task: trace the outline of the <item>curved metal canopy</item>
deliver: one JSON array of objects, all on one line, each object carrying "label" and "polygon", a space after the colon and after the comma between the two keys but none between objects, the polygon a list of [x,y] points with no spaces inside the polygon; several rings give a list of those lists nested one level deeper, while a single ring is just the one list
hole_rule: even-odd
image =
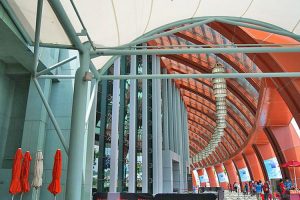
[{"label": "curved metal canopy", "polygon": [[[236,43],[235,37],[239,37],[235,31],[240,30],[247,32],[245,29],[224,27],[220,22],[224,24],[232,24],[236,27],[247,25],[252,28],[268,32],[278,33],[300,39],[300,14],[298,10],[300,6],[300,0],[247,0],[243,1],[237,0],[192,0],[188,1],[170,0],[130,0],[126,1],[120,0],[73,0],[67,1],[49,0],[44,2],[42,18],[41,37],[41,43],[49,46],[53,45],[69,47],[73,45],[65,28],[61,24],[52,8],[56,5],[54,10],[60,9],[64,11],[72,26],[82,42],[91,41],[95,49],[100,48],[118,47],[131,43],[132,46],[146,42],[150,45],[156,46],[175,45],[207,45],[206,48],[214,45],[241,44],[248,39],[238,38]],[[258,105],[259,91],[261,84],[260,79],[250,78],[248,79],[228,80],[228,115],[226,119],[228,125],[218,149],[214,152],[219,161],[227,159],[242,148],[249,138],[255,126],[255,117]],[[205,147],[211,138],[215,119],[214,113],[216,109],[214,103],[215,99],[213,95],[212,84],[206,79],[195,79],[191,80],[175,80],[188,111],[191,156],[195,155]],[[164,55],[161,60],[162,64],[166,69],[168,73],[210,73],[213,65],[217,62],[222,62],[225,66],[227,72],[240,72],[247,73],[264,71],[254,61],[259,60],[263,65],[262,58],[239,53],[229,54],[211,54],[184,54]],[[8,3],[24,30],[30,41],[34,42],[35,27],[37,11],[37,0],[9,0]],[[101,69],[110,57],[95,58],[96,67]],[[177,29],[183,27],[190,27],[171,33],[173,29]],[[255,39],[250,33],[246,34],[256,43]],[[208,26],[203,24],[214,22],[218,22]],[[196,25],[202,21],[206,23]],[[211,17],[209,16],[224,16],[222,17]]]},{"label": "curved metal canopy", "polygon": [[[79,15],[89,34],[94,44],[102,46],[117,46],[128,43],[148,32],[157,28],[176,21],[206,16],[224,16],[241,17],[261,21],[278,26],[294,33],[300,34],[300,25],[299,27],[300,14],[298,10],[300,6],[300,2],[296,0],[266,0],[262,1],[258,0],[247,0],[243,1],[237,0],[191,0],[187,1],[169,0],[130,0],[126,1],[122,0],[72,0],[70,1],[61,1],[62,4],[76,32],[80,33],[83,28],[74,9],[77,8]],[[70,43],[48,2],[45,2],[44,6],[41,41],[45,43],[64,44],[70,44]],[[37,0],[30,0],[26,1],[18,0],[8,0],[9,3],[27,31],[33,40],[34,37],[35,21]]]},{"label": "curved metal canopy", "polygon": [[[183,24],[185,20],[189,21],[200,17],[221,16],[226,20],[232,18],[249,19],[244,21],[246,23],[252,20],[260,21],[268,23],[270,27],[278,29],[286,30],[291,33],[300,34],[300,13],[297,11],[300,6],[300,1],[296,0],[266,0],[262,1],[258,0],[191,0],[187,1],[171,0],[130,0],[126,1],[120,0],[73,0],[67,1],[49,0],[44,3],[42,16],[41,43],[49,45],[72,45],[60,22],[51,7],[54,4],[61,4],[77,34],[80,38],[82,42],[89,40],[93,43],[95,47],[109,47],[127,44],[145,34],[163,27],[169,27],[166,25],[179,21]],[[37,0],[31,0],[26,1],[18,0],[7,0],[8,3],[19,20],[29,39],[33,41],[35,29],[35,17],[37,13]],[[102,56],[93,60],[97,68],[102,68],[105,63],[110,57]]]}]

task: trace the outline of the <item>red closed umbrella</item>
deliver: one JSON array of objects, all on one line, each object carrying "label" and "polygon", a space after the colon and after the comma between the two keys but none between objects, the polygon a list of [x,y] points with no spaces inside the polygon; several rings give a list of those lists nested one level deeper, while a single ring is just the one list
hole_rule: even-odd
[{"label": "red closed umbrella", "polygon": [[[24,158],[22,163],[21,174],[21,184],[22,194],[30,191],[30,184],[28,178],[29,178],[30,166],[31,159],[32,159],[29,151],[28,151],[24,154]],[[21,198],[22,200],[22,195]]]},{"label": "red closed umbrella", "polygon": [[62,156],[61,151],[59,148],[56,152],[55,157],[53,168],[52,175],[52,181],[48,187],[48,191],[49,191],[55,196],[61,192],[61,187],[60,180],[62,172]]},{"label": "red closed umbrella", "polygon": [[15,155],[12,170],[12,177],[9,190],[9,193],[12,194],[12,200],[16,194],[21,192],[22,191],[20,177],[21,173],[22,157],[23,159],[22,150],[21,148],[18,148]]}]

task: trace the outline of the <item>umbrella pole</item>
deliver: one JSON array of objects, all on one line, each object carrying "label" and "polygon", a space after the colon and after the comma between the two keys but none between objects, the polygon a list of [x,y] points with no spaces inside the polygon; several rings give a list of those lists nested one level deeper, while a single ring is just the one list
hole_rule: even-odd
[{"label": "umbrella pole", "polygon": [[297,182],[296,178],[295,167],[293,167],[294,169],[294,177],[295,185],[295,189],[297,189]]},{"label": "umbrella pole", "polygon": [[54,200],[56,200],[56,195],[54,195]]},{"label": "umbrella pole", "polygon": [[38,200],[38,189],[34,189],[36,190],[36,198],[34,199]]},{"label": "umbrella pole", "polygon": [[14,200],[14,195],[12,195],[12,200]]},{"label": "umbrella pole", "polygon": [[22,200],[23,196],[23,192],[22,191],[20,198],[20,200]]}]

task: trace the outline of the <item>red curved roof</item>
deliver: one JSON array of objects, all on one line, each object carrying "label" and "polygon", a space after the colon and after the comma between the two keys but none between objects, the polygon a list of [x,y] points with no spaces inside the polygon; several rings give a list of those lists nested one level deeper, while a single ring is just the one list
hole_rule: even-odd
[{"label": "red curved roof", "polygon": [[[269,126],[280,125],[289,125],[291,119],[293,115],[299,125],[300,123],[300,79],[284,78],[261,79],[255,78],[248,78],[246,79],[227,79],[227,104],[228,114],[226,118],[227,126],[225,130],[225,134],[220,144],[212,155],[198,163],[193,163],[193,167],[203,167],[213,165],[227,161],[231,159],[242,159],[241,155],[245,153],[250,154],[254,152],[253,145],[257,145],[264,142],[271,145],[266,135],[260,131]],[[262,72],[276,72],[299,71],[300,67],[300,53],[280,53],[246,54],[239,53],[235,54],[194,54],[168,55],[161,57],[161,65],[167,69],[167,73],[211,73],[212,68],[217,62],[221,62],[225,66],[226,72],[238,72],[242,73],[253,72],[257,73]],[[175,79],[175,84],[179,90],[188,112],[188,124],[190,144],[190,157],[192,157],[205,148],[211,138],[215,124],[215,98],[213,94],[211,79]],[[267,33],[260,31],[224,24],[218,22],[214,22],[207,25],[200,26],[195,28],[177,33],[171,36],[162,37],[149,42],[149,45],[156,46],[185,45],[189,45],[193,44],[200,45],[209,45],[236,44],[259,44],[263,43],[286,44],[299,44],[299,42],[283,36]]]}]

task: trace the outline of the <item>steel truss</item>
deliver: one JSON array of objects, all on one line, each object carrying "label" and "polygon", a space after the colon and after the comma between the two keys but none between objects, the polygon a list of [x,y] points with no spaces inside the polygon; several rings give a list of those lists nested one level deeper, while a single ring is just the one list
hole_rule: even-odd
[{"label": "steel truss", "polygon": [[[88,108],[88,112],[86,109],[88,99],[84,99],[87,94],[87,80],[82,79],[89,70],[93,73],[96,80],[123,79],[161,79],[184,78],[214,78],[218,77],[229,78],[247,78],[254,77],[258,78],[275,77],[300,77],[300,72],[279,73],[247,73],[209,74],[154,74],[109,76],[104,74],[114,61],[122,55],[155,55],[178,54],[224,53],[224,54],[237,53],[261,53],[280,52],[284,53],[293,52],[300,52],[300,47],[296,46],[262,46],[251,44],[249,46],[222,47],[200,48],[190,47],[166,49],[134,49],[139,45],[160,37],[166,36],[198,26],[214,22],[229,24],[236,26],[240,26],[272,33],[290,37],[296,40],[300,41],[300,36],[288,31],[274,25],[250,19],[231,17],[202,17],[183,20],[165,25],[143,35],[132,42],[118,47],[97,48],[97,46],[93,44],[77,10],[75,6],[73,7],[79,19],[84,31],[83,34],[88,37],[90,42],[83,44],[80,40],[68,16],[59,0],[48,0],[48,1],[72,44],[72,48],[78,50],[80,54],[80,66],[75,76],[51,75],[46,75],[56,68],[76,58],[72,57],[56,64],[45,70],[38,72],[37,67],[39,63],[39,52],[40,46],[55,47],[53,44],[40,44],[40,33],[42,17],[43,0],[38,0],[36,22],[35,41],[32,42],[9,6],[6,0],[0,2],[6,10],[25,40],[25,44],[34,44],[34,58],[32,74],[32,79],[44,104],[63,146],[69,157],[69,165],[73,167],[68,167],[67,185],[66,183],[67,191],[66,198],[77,200],[81,199],[81,191],[82,177],[81,179],[83,154],[81,147],[78,150],[78,144],[82,142],[83,134],[86,130],[86,125],[88,117],[95,94],[95,86]],[[51,79],[75,78],[75,86],[73,102],[72,124],[71,131],[70,147],[66,144],[65,139],[39,84],[36,78]],[[98,72],[95,66],[91,63],[91,59],[103,55],[114,55]],[[59,45],[60,48],[70,48],[70,46]]]}]

